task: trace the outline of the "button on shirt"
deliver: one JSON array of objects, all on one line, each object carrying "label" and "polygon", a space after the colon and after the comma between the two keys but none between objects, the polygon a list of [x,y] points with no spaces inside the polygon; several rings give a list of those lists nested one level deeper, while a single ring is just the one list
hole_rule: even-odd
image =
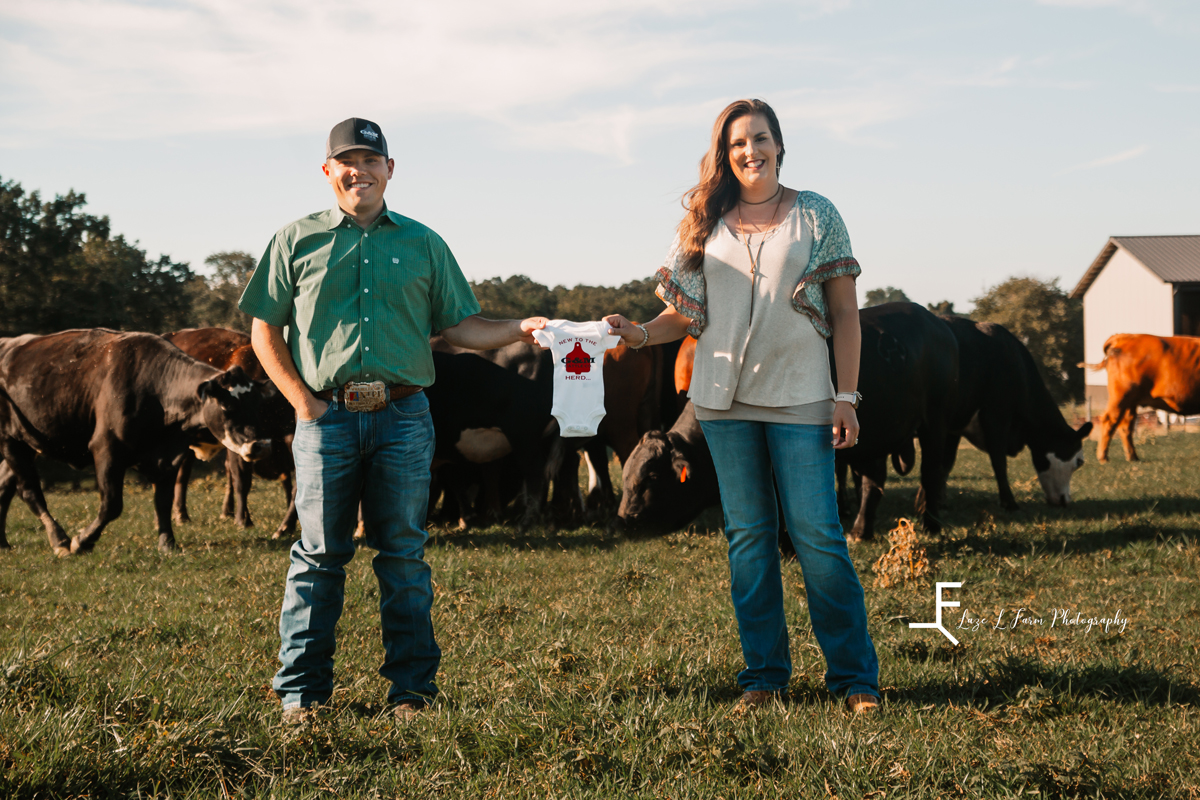
[{"label": "button on shirt", "polygon": [[281,229],[272,239],[239,302],[239,309],[272,325],[286,329],[289,349],[301,379],[314,391],[340,386],[351,380],[380,380],[392,385],[430,386],[435,375],[428,337],[433,331],[449,328],[481,309],[449,248],[436,233],[416,221],[386,210],[365,231],[338,208],[307,216]]}]

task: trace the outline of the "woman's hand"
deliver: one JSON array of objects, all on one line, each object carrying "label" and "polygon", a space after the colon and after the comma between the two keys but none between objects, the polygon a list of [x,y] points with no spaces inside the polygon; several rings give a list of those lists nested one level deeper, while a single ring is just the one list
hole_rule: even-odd
[{"label": "woman's hand", "polygon": [[833,437],[832,443],[834,449],[847,449],[857,444],[860,429],[855,409],[849,402],[842,401],[835,404],[832,427]]},{"label": "woman's hand", "polygon": [[645,337],[641,328],[619,314],[612,314],[602,318],[609,326],[609,335],[619,335],[627,346],[640,345]]}]

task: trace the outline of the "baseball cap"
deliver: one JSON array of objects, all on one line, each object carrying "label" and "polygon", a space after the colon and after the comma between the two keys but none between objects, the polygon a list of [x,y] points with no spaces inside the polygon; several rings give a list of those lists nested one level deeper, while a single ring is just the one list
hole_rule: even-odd
[{"label": "baseball cap", "polygon": [[377,124],[361,118],[350,118],[335,125],[327,138],[326,153],[326,160],[346,151],[354,149],[367,149],[388,157],[386,140]]}]

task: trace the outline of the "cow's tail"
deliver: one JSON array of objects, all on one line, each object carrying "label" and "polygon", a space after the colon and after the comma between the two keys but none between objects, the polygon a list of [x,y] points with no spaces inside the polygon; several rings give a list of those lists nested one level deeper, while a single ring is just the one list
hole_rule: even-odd
[{"label": "cow's tail", "polygon": [[1095,371],[1106,369],[1108,361],[1107,355],[1099,364],[1089,364],[1085,362],[1079,362],[1077,365],[1078,368],[1083,368]]}]

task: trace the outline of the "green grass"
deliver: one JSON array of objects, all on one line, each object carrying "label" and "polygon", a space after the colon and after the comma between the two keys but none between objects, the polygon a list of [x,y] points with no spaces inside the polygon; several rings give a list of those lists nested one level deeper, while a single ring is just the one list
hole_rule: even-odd
[{"label": "green grass", "polygon": [[[1001,512],[986,459],[964,449],[951,482],[945,535],[921,538],[937,573],[889,590],[872,587],[871,564],[887,549],[886,538],[851,550],[864,582],[885,697],[882,714],[851,719],[823,690],[823,663],[809,628],[798,566],[784,567],[794,666],[791,703],[745,718],[731,713],[740,661],[718,514],[707,514],[691,531],[657,539],[617,540],[598,528],[519,535],[503,525],[464,533],[436,530],[427,553],[436,581],[435,623],[444,656],[439,681],[443,693],[433,711],[402,725],[384,713],[376,586],[365,551],[350,566],[332,716],[297,732],[284,731],[270,686],[278,645],[276,621],[287,564],[286,547],[266,540],[284,510],[277,486],[257,484],[252,501],[259,527],[248,534],[217,518],[222,486],[214,475],[193,483],[193,523],[177,529],[182,555],[156,553],[149,489],[130,479],[125,511],[87,558],[54,559],[39,525],[18,502],[9,519],[10,552],[0,554],[0,797],[623,797],[674,798],[1199,797],[1200,736],[1200,591],[1200,435],[1176,434],[1142,442],[1143,463],[1088,464],[1075,478],[1072,508],[1048,508],[1025,454],[1009,463],[1020,512]],[[947,620],[1025,609],[1044,625],[954,631],[963,642],[954,649],[934,631],[908,629],[907,622],[933,620],[933,580],[964,582]],[[60,482],[49,496],[51,510],[69,531],[86,524],[98,497]],[[1129,618],[1124,631],[1049,626],[1052,608]],[[880,510],[881,528],[910,513],[915,481],[892,476]]]}]

